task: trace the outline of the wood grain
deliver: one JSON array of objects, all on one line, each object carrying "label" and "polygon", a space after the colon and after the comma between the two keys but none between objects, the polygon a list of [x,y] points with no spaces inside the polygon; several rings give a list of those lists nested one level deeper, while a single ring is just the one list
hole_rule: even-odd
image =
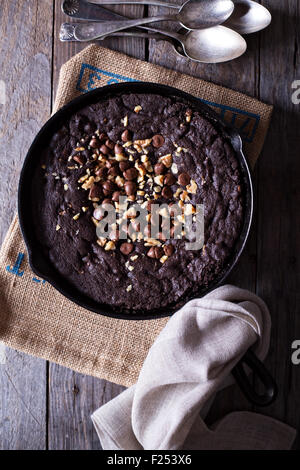
[{"label": "wood grain", "polygon": [[[52,52],[52,25],[53,5],[51,0],[44,0],[42,3],[36,0],[20,1],[3,0],[0,7],[0,78],[5,84],[6,99],[4,105],[0,105],[0,129],[1,149],[0,170],[1,176],[0,199],[0,236],[1,242],[16,210],[16,200],[19,174],[23,160],[31,142],[42,125],[50,115]],[[0,368],[0,449],[46,449],[46,362],[9,349],[3,350]]]},{"label": "wood grain", "polygon": [[271,310],[273,325],[271,348],[267,363],[275,376],[279,385],[280,391],[278,400],[268,411],[271,415],[300,428],[299,400],[300,370],[291,363],[291,343],[300,336],[300,267],[299,263],[300,243],[300,229],[299,218],[300,196],[299,184],[300,178],[299,150],[300,140],[299,132],[300,126],[300,117],[299,106],[292,103],[292,82],[300,77],[299,46],[300,41],[299,24],[300,19],[298,2],[288,0],[284,2],[278,2],[272,7],[272,2],[264,0],[263,5],[273,9],[273,24],[261,36],[260,61],[261,69],[259,91],[261,99],[274,103],[275,108],[271,127],[262,157],[259,161],[258,170],[259,179],[258,204],[259,208],[258,231],[257,292],[265,299]]},{"label": "wood grain", "polygon": [[[250,238],[243,256],[228,281],[256,292],[265,299],[270,308],[273,324],[271,347],[267,363],[279,385],[280,393],[275,405],[262,411],[300,429],[299,367],[291,365],[291,342],[300,337],[300,294],[299,245],[300,235],[299,212],[300,199],[299,182],[300,178],[299,141],[300,114],[298,105],[293,105],[291,99],[293,81],[300,78],[299,43],[299,5],[293,0],[261,1],[273,14],[273,24],[264,32],[247,37],[248,51],[244,56],[230,63],[214,65],[197,64],[176,55],[171,45],[163,41],[131,39],[110,39],[101,44],[124,52],[130,55],[247,93],[275,105],[274,116],[267,141],[254,173],[256,200],[254,221]],[[0,4],[0,91],[6,89],[6,105],[0,100],[0,135],[3,151],[0,161],[1,176],[0,197],[0,239],[6,231],[15,209],[18,174],[26,151],[34,135],[49,115],[57,84],[60,66],[86,45],[60,43],[58,39],[59,24],[70,20],[60,12],[60,0],[38,0],[4,1]],[[0,351],[0,449],[99,449],[100,445],[90,419],[90,414],[98,407],[120,393],[124,388],[105,381],[82,375],[53,364],[48,365],[48,382],[45,362],[10,350]],[[211,423],[231,410],[252,409],[239,390],[235,387],[223,392],[218,396],[208,418]],[[113,8],[130,17],[157,14],[157,7],[127,6]],[[177,28],[173,23],[165,23],[166,28]],[[294,446],[300,450],[300,438]]]}]

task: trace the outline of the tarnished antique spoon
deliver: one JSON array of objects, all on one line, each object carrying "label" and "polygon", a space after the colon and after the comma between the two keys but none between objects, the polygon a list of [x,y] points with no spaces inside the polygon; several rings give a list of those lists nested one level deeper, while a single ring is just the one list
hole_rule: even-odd
[{"label": "tarnished antique spoon", "polygon": [[178,21],[184,27],[188,29],[205,29],[219,24],[225,21],[230,15],[234,8],[232,0],[204,0],[200,2],[197,0],[190,0],[184,3],[176,14],[171,15],[167,14],[144,18],[118,21],[107,21],[99,23],[77,25],[75,32],[75,37],[81,41],[87,41],[96,39],[103,35],[105,35],[122,30],[159,21]]},{"label": "tarnished antique spoon", "polygon": [[[181,45],[185,55],[192,60],[204,63],[216,63],[228,61],[238,57],[246,51],[247,47],[246,43],[242,36],[230,29],[219,25],[217,26],[200,30],[188,30],[185,34],[181,34],[174,32],[151,28],[151,32],[159,33],[177,40]],[[98,38],[93,30],[94,25],[98,25],[101,23],[88,23],[90,33],[85,38],[83,30],[81,30],[82,34],[80,41],[90,40],[91,35],[96,40],[110,35],[110,33],[103,34]],[[79,40],[77,34],[77,27],[83,24],[72,24],[73,29],[72,33],[75,39]]]},{"label": "tarnished antique spoon", "polygon": [[256,2],[252,0],[234,0],[235,7],[232,14],[229,19],[223,24],[229,27],[241,34],[248,34],[252,33],[257,32],[267,27],[270,23],[272,19],[271,15],[268,9]]},{"label": "tarnished antique spoon", "polygon": [[[247,34],[256,32],[268,26],[271,20],[271,14],[265,7],[251,0],[234,0],[235,10],[225,23],[226,26],[242,34]],[[99,4],[91,3],[84,0],[64,0],[62,3],[62,11],[67,15],[73,18],[94,21],[100,20],[101,21],[114,18],[121,19],[124,17],[116,13],[101,6],[104,3]],[[151,29],[148,27],[144,27],[140,26],[139,29]],[[164,3],[164,6],[170,6],[170,4]],[[177,4],[175,8],[179,8]]]}]

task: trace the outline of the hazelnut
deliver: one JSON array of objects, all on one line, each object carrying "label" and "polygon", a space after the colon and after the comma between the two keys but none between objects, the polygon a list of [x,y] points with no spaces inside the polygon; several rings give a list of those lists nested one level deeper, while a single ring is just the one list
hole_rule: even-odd
[{"label": "hazelnut", "polygon": [[158,135],[153,136],[152,143],[152,144],[155,148],[159,148],[164,144],[165,140],[163,136],[158,134]]},{"label": "hazelnut", "polygon": [[154,167],[154,171],[156,175],[164,174],[165,173],[167,169],[163,163],[157,163]]},{"label": "hazelnut", "polygon": [[127,129],[122,133],[121,138],[123,142],[127,142],[130,141],[132,136],[130,131]]},{"label": "hazelnut", "polygon": [[178,181],[181,186],[187,186],[190,182],[190,176],[186,173],[181,173],[178,178]]}]

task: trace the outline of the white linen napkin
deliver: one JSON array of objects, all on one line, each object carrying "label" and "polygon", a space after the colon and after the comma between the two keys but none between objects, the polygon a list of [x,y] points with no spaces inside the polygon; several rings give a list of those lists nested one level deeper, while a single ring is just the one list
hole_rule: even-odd
[{"label": "white linen napkin", "polygon": [[286,425],[275,420],[258,414],[246,412],[237,412],[229,414],[209,430],[200,414],[218,390],[224,386],[232,369],[252,345],[259,359],[265,359],[269,346],[271,321],[268,309],[264,302],[253,293],[229,285],[218,288],[201,299],[194,299],[173,315],[152,346],[142,368],[136,385],[132,386],[117,397],[101,407],[91,416],[104,449],[135,450],[149,449],[153,450],[200,449],[289,449],[295,437],[295,430]]}]

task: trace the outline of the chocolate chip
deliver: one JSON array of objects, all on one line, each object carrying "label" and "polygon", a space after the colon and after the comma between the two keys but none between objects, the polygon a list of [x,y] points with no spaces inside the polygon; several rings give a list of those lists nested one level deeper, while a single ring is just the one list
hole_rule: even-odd
[{"label": "chocolate chip", "polygon": [[132,181],[126,181],[124,185],[124,187],[125,191],[128,196],[131,196],[135,194],[137,188],[136,184]]},{"label": "chocolate chip", "polygon": [[127,129],[122,133],[121,138],[123,142],[125,142],[130,141],[132,136],[131,132]]},{"label": "chocolate chip", "polygon": [[186,173],[181,173],[178,178],[178,180],[179,184],[183,186],[187,186],[190,182],[190,176]]},{"label": "chocolate chip", "polygon": [[119,167],[122,172],[126,171],[129,167],[130,169],[130,165],[129,161],[122,161],[119,163]]},{"label": "chocolate chip", "polygon": [[94,200],[92,199],[97,199],[99,200],[103,195],[103,194],[102,190],[100,186],[96,184],[94,184],[91,188],[89,194],[89,199]]},{"label": "chocolate chip", "polygon": [[162,193],[161,193],[163,197],[167,199],[171,199],[173,195],[173,193],[170,187],[168,186],[164,186],[162,190]]},{"label": "chocolate chip", "polygon": [[100,141],[102,142],[106,140],[108,138],[106,133],[100,133],[99,138]]},{"label": "chocolate chip", "polygon": [[164,180],[164,184],[168,186],[172,186],[174,183],[175,185],[176,179],[172,173],[168,173],[165,177]]},{"label": "chocolate chip", "polygon": [[109,180],[104,182],[102,188],[103,186],[103,192],[105,196],[109,195],[113,193],[115,189],[115,185],[111,180],[110,182]]},{"label": "chocolate chip", "polygon": [[110,149],[105,145],[102,145],[100,148],[100,152],[105,155],[108,155],[110,153]]},{"label": "chocolate chip", "polygon": [[108,169],[105,167],[103,167],[99,169],[95,172],[96,176],[99,176],[101,178],[106,178],[108,173]]},{"label": "chocolate chip", "polygon": [[152,140],[152,144],[155,148],[159,148],[160,147],[164,144],[165,140],[163,136],[161,135],[154,135]]},{"label": "chocolate chip", "polygon": [[104,218],[105,212],[103,208],[99,206],[94,210],[93,215],[93,216],[95,219],[100,221],[101,220]]},{"label": "chocolate chip", "polygon": [[82,167],[85,164],[86,160],[83,155],[79,154],[78,154],[74,156],[73,155],[73,160],[80,164]]},{"label": "chocolate chip", "polygon": [[116,144],[114,147],[114,150],[115,154],[122,154],[123,152],[123,148],[120,144]]},{"label": "chocolate chip", "polygon": [[105,143],[106,147],[107,147],[112,150],[113,150],[115,145],[109,138],[108,141],[107,139]]},{"label": "chocolate chip", "polygon": [[112,202],[112,200],[108,198],[107,198],[103,199],[103,200],[101,204],[104,205],[106,204],[113,205]]},{"label": "chocolate chip", "polygon": [[123,172],[123,174],[125,179],[131,181],[137,178],[139,173],[138,172],[136,168],[130,168]]},{"label": "chocolate chip", "polygon": [[112,196],[112,201],[117,202],[119,202],[119,199],[122,193],[119,191],[115,191]]},{"label": "chocolate chip", "polygon": [[99,143],[98,139],[95,138],[91,139],[91,140],[89,144],[91,148],[98,148],[100,143]]},{"label": "chocolate chip", "polygon": [[109,160],[107,161],[106,162],[106,166],[107,168],[111,168],[115,166],[118,166],[118,162],[115,160]]},{"label": "chocolate chip", "polygon": [[122,243],[120,247],[120,251],[125,255],[129,255],[133,250],[133,244],[129,243],[125,243],[127,242],[123,243]]},{"label": "chocolate chip", "polygon": [[115,177],[119,175],[120,174],[119,169],[117,166],[112,166],[108,171],[109,176]]},{"label": "chocolate chip", "polygon": [[162,248],[158,247],[151,247],[148,252],[147,255],[149,257],[155,259],[159,259],[163,256],[163,252]]},{"label": "chocolate chip", "polygon": [[166,256],[171,257],[174,252],[174,246],[170,244],[166,245],[165,245],[163,249],[164,249],[164,252]]},{"label": "chocolate chip", "polygon": [[156,175],[160,175],[165,173],[167,169],[163,163],[157,163],[154,167],[154,171]]}]

